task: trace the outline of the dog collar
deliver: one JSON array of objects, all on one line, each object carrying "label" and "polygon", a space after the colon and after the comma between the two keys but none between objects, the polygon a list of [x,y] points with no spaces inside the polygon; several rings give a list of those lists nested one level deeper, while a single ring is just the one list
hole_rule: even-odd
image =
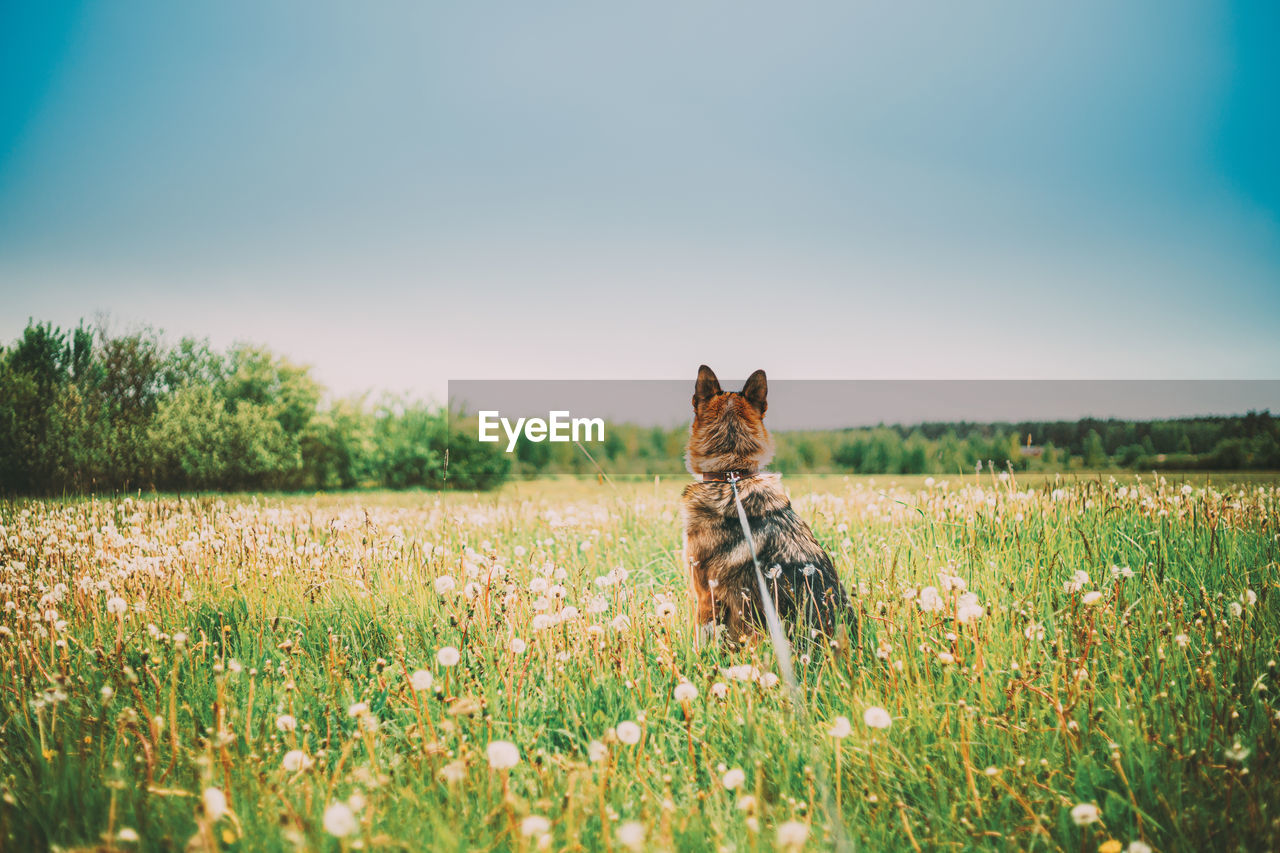
[{"label": "dog collar", "polygon": [[759,472],[747,469],[732,470],[717,472],[701,472],[701,482],[721,482],[734,483],[754,476]]}]

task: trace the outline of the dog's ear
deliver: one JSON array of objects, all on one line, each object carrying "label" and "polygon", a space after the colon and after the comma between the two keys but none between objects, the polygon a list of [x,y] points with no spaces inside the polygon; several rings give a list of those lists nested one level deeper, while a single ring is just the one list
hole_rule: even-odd
[{"label": "dog's ear", "polygon": [[714,372],[705,364],[700,366],[695,387],[695,391],[692,402],[695,409],[717,394],[721,393],[722,389]]},{"label": "dog's ear", "polygon": [[742,394],[762,416],[767,408],[767,382],[765,370],[757,370],[749,377],[742,390]]}]

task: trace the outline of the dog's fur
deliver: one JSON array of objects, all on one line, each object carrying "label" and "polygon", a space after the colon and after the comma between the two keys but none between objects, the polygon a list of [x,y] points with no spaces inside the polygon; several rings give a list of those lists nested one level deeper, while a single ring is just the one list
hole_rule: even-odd
[{"label": "dog's fur", "polygon": [[781,616],[796,637],[806,630],[832,635],[837,618],[851,619],[852,609],[831,560],[803,520],[796,515],[776,473],[760,470],[773,458],[774,446],[763,419],[767,406],[767,379],[763,370],[754,372],[740,392],[723,392],[713,371],[704,364],[699,370],[693,398],[694,414],[686,456],[686,467],[697,480],[685,488],[681,501],[685,540],[684,556],[696,602],[700,639],[715,635],[716,625],[724,625],[730,642],[738,645],[750,639],[764,624],[764,611],[750,549],[740,524],[731,482],[702,482],[701,474],[734,471],[753,473],[736,484],[768,587]]}]

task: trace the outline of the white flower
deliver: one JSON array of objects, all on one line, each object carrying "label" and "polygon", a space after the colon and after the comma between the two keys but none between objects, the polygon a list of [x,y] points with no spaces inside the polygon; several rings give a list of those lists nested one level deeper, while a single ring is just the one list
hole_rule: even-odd
[{"label": "white flower", "polygon": [[228,806],[226,796],[221,789],[214,787],[206,787],[202,793],[202,802],[206,816],[211,820],[216,821],[226,814]]},{"label": "white flower", "polygon": [[539,815],[530,815],[521,820],[521,832],[523,836],[528,837],[540,836],[548,832],[551,827],[551,822],[546,817]]},{"label": "white flower", "polygon": [[608,754],[608,749],[605,744],[597,740],[592,740],[588,745],[587,752],[589,760],[594,763],[598,763],[606,758]]},{"label": "white flower", "polygon": [[920,592],[918,598],[918,603],[921,610],[927,612],[938,611],[944,608],[944,603],[936,587],[930,586],[926,586]]},{"label": "white flower", "polygon": [[139,841],[140,837],[136,830],[132,828],[126,827],[119,830],[115,839],[120,842],[135,843]]},{"label": "white flower", "polygon": [[779,847],[791,849],[798,849],[806,843],[810,831],[806,824],[796,821],[788,821],[777,826],[777,842]]},{"label": "white flower", "polygon": [[1075,593],[1081,591],[1089,584],[1090,580],[1088,573],[1083,570],[1076,570],[1070,579],[1064,583],[1064,591],[1068,593]]},{"label": "white flower", "polygon": [[1035,622],[1031,622],[1024,630],[1024,636],[1029,640],[1043,640],[1045,634],[1045,630],[1043,624]]},{"label": "white flower", "polygon": [[682,703],[691,701],[697,697],[698,692],[695,686],[691,683],[686,681],[678,684],[674,690],[674,697],[677,701]]},{"label": "white flower", "polygon": [[618,827],[616,834],[619,843],[628,849],[634,851],[643,850],[645,839],[645,831],[643,825],[637,821],[628,821]]},{"label": "white flower", "polygon": [[1241,616],[1243,611],[1243,608],[1240,602],[1232,601],[1229,605],[1229,610],[1232,616],[1237,618]]},{"label": "white flower", "polygon": [[507,741],[493,741],[488,744],[487,753],[490,767],[498,770],[509,769],[517,765],[520,760],[519,751],[515,744]]},{"label": "white flower", "polygon": [[1256,604],[1257,600],[1257,594],[1251,589],[1246,589],[1242,597],[1242,600],[1246,606],[1252,606]]},{"label": "white flower", "polygon": [[954,655],[949,652],[944,651],[937,654],[937,658],[942,664],[947,665],[954,664],[956,661]]},{"label": "white flower", "polygon": [[762,688],[768,689],[776,686],[779,682],[779,678],[774,672],[765,672],[759,677],[758,682]]},{"label": "white flower", "polygon": [[722,783],[727,790],[734,790],[743,784],[745,780],[745,772],[739,768],[734,768],[727,771],[722,778]]},{"label": "white flower", "polygon": [[276,719],[276,726],[279,731],[287,733],[295,731],[297,726],[297,722],[294,716],[287,714],[281,714]]},{"label": "white flower", "polygon": [[127,609],[127,603],[124,598],[117,596],[113,596],[106,601],[106,608],[108,613],[114,615],[119,615],[125,613]]},{"label": "white flower", "polygon": [[358,717],[369,713],[369,707],[367,703],[363,702],[358,702],[349,706],[348,711],[348,717]]},{"label": "white flower", "polygon": [[323,827],[329,834],[340,838],[356,833],[358,826],[353,810],[344,802],[335,802],[327,807],[323,815]]},{"label": "white flower", "polygon": [[1100,818],[1100,812],[1097,806],[1091,803],[1080,803],[1072,808],[1070,813],[1072,821],[1078,826],[1084,826],[1097,822]]},{"label": "white flower", "polygon": [[1089,606],[1095,605],[1101,602],[1104,596],[1102,592],[1098,591],[1090,591],[1083,596],[1081,600],[1084,605]]},{"label": "white flower", "polygon": [[1184,633],[1180,633],[1173,638],[1176,644],[1181,648],[1185,648],[1189,643],[1190,637]]},{"label": "white flower", "polygon": [[851,724],[848,718],[844,716],[837,716],[828,730],[828,734],[833,737],[838,739],[842,739],[848,736],[852,730]]},{"label": "white flower", "polygon": [[711,685],[710,691],[713,696],[719,699],[724,699],[728,693],[728,685],[723,682],[716,682]]},{"label": "white flower", "polygon": [[516,637],[511,640],[509,647],[510,652],[515,655],[520,655],[526,650],[527,644],[523,639]]},{"label": "white flower", "polygon": [[1153,853],[1152,848],[1144,842],[1140,840],[1134,840],[1127,846],[1127,853]]},{"label": "white flower", "polygon": [[446,667],[453,667],[460,661],[460,654],[458,650],[451,646],[447,646],[440,649],[437,654],[437,660],[440,665]]},{"label": "white flower", "polygon": [[668,620],[675,616],[676,610],[675,604],[669,601],[663,600],[656,603],[655,608],[655,616],[661,620]]},{"label": "white flower", "polygon": [[451,575],[442,575],[435,580],[435,589],[438,594],[445,595],[453,592],[456,588],[456,581]]},{"label": "white flower", "polygon": [[872,706],[867,708],[863,715],[865,724],[870,727],[878,729],[886,729],[890,727],[892,723],[891,717],[885,708],[877,706]]},{"label": "white flower", "polygon": [[960,596],[957,603],[956,620],[962,623],[967,623],[975,621],[984,615],[985,610],[974,593],[966,592]]},{"label": "white flower", "polygon": [[433,681],[433,676],[430,671],[419,669],[412,673],[410,678],[412,689],[419,692],[425,691],[431,688]]},{"label": "white flower", "polygon": [[616,734],[619,741],[628,745],[633,745],[639,742],[641,735],[641,729],[635,722],[629,721],[623,721],[616,726]]},{"label": "white flower", "polygon": [[313,763],[312,759],[301,750],[295,749],[289,751],[283,756],[282,763],[283,768],[289,772],[297,772],[309,768]]}]

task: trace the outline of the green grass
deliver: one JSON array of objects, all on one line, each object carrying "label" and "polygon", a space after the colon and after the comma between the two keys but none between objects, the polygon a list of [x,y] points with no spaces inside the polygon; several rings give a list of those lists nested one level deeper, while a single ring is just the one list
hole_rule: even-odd
[{"label": "green grass", "polygon": [[[831,552],[861,611],[853,648],[800,660],[805,713],[796,713],[782,684],[731,679],[724,670],[745,664],[777,672],[767,640],[745,653],[697,647],[679,557],[678,480],[610,485],[569,481],[514,483],[489,496],[421,493],[17,503],[0,505],[0,601],[0,705],[0,848],[237,849],[626,849],[774,849],[783,823],[806,825],[810,850],[831,848],[835,816],[858,849],[1096,850],[1107,841],[1143,841],[1156,850],[1273,849],[1280,845],[1276,658],[1280,657],[1280,491],[1264,479],[1161,480],[1104,475],[1017,481],[989,478],[810,478],[789,482],[798,509]],[[943,586],[939,573],[961,578],[985,612],[964,625],[952,618],[959,591],[940,591],[944,609],[930,612],[903,592]],[[491,769],[485,750],[493,740],[515,743],[521,759],[510,771]],[[354,831],[335,837],[322,817],[334,803],[353,809]],[[866,726],[862,714],[875,705],[893,717],[888,730]],[[220,816],[202,805],[207,787],[224,793],[229,809]],[[1079,827],[1070,810],[1082,803],[1098,806],[1100,820]],[[624,720],[639,723],[640,742],[621,743],[614,730]],[[293,748],[315,763],[295,773],[281,764]],[[446,668],[435,657],[443,646],[460,650],[460,663]],[[853,721],[847,738],[827,734],[837,716]],[[432,687],[414,692],[410,674],[431,671]],[[687,679],[698,696],[681,704],[672,691]],[[1077,592],[1063,588],[1080,569],[1091,577]],[[734,768],[746,778],[731,792],[722,780]],[[123,615],[107,612],[113,595],[130,605]],[[456,591],[437,593],[439,576],[455,578]],[[672,618],[658,616],[661,600],[677,603]],[[1131,566],[1133,578],[1113,578],[1111,566]],[[626,580],[599,584],[621,565]]]}]

